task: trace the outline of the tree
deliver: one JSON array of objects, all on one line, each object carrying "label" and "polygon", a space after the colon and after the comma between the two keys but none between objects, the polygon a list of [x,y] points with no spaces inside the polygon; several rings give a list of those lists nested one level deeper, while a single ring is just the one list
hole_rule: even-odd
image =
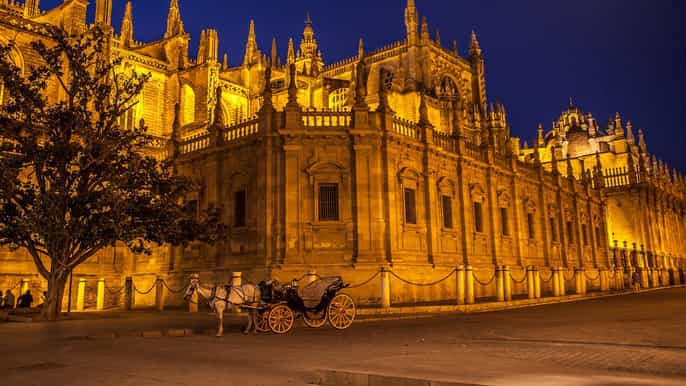
[{"label": "tree", "polygon": [[[12,45],[0,46],[0,80],[4,81],[6,102],[0,109],[0,245],[26,252],[32,257],[39,273],[48,281],[48,295],[42,312],[45,319],[54,320],[59,317],[65,284],[74,269],[105,248],[122,241],[135,253],[150,253],[152,245],[177,245],[196,240],[212,243],[222,237],[223,230],[218,209],[197,213],[183,199],[197,187],[190,179],[175,175],[171,162],[157,160],[145,152],[153,143],[153,138],[147,135],[144,123],[133,129],[122,128],[119,123],[123,115],[132,108],[148,77],[134,72],[126,74],[116,71],[121,62],[106,56],[107,34],[96,26],[78,35],[70,35],[56,27],[48,27],[48,43],[33,41],[32,48],[42,60],[42,64],[21,71],[10,60]],[[49,87],[60,89],[61,99],[55,103],[47,98]]]}]

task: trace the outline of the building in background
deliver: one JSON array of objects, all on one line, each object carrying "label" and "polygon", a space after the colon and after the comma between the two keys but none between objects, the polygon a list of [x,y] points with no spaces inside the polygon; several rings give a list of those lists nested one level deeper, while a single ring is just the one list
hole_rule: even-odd
[{"label": "building in background", "polygon": [[[168,145],[158,155],[174,158],[180,172],[195,177],[204,189],[193,199],[199,207],[222,207],[230,238],[214,247],[196,243],[184,248],[158,248],[152,256],[134,256],[120,248],[108,250],[81,267],[76,275],[92,279],[103,277],[117,287],[129,276],[145,290],[160,277],[180,287],[190,273],[200,273],[207,281],[228,282],[232,272],[239,271],[254,282],[269,276],[289,280],[313,269],[322,275],[337,274],[352,282],[361,282],[385,266],[416,282],[432,281],[458,266],[471,266],[476,275],[484,278],[506,265],[519,277],[529,267],[597,270],[617,266],[682,268],[684,254],[677,241],[684,230],[681,177],[665,172],[666,167],[647,162],[645,146],[619,138],[619,129],[604,133],[575,107],[566,112],[548,138],[540,133],[534,149],[520,148],[519,139],[510,136],[504,105],[488,103],[484,57],[475,33],[464,56],[455,44],[446,49],[438,34],[430,35],[427,18],[421,18],[413,0],[408,1],[404,13],[405,37],[380,49],[367,50],[360,39],[357,55],[326,65],[308,14],[299,47],[291,38],[285,58],[279,55],[276,40],[266,53],[257,46],[256,27],[251,21],[241,66],[232,67],[219,55],[217,30],[202,30],[197,55],[189,56],[189,35],[185,32],[178,0],[171,0],[162,39],[152,42],[136,42],[133,4],[128,2],[120,32],[111,27],[111,0],[96,0],[95,22],[110,32],[109,56],[122,58],[121,72],[146,72],[152,75],[135,108],[122,118],[121,125],[128,128],[144,120],[152,134]],[[22,69],[36,62],[29,42],[42,38],[41,25],[55,23],[74,33],[86,27],[86,0],[68,0],[52,10],[40,11],[37,1],[0,1],[0,40],[17,42],[13,58]],[[434,289],[419,290],[401,282],[394,283],[394,302],[421,302],[454,298],[455,284],[447,280]],[[28,257],[4,251],[0,256],[0,285],[32,275],[36,286],[42,285]],[[352,291],[359,303],[375,303],[380,295],[377,283]],[[614,209],[619,205],[642,207],[638,222],[617,215],[630,212]],[[620,177],[604,169],[621,166],[629,147],[634,161]],[[496,289],[493,280],[477,288],[477,296],[491,296]],[[142,296],[139,305],[151,304],[155,299]],[[524,285],[515,283],[514,293],[526,292]],[[60,99],[58,85],[54,85],[53,102]],[[563,173],[567,157],[570,173]],[[602,167],[596,162],[599,149]],[[121,301],[114,295],[109,303]]]}]

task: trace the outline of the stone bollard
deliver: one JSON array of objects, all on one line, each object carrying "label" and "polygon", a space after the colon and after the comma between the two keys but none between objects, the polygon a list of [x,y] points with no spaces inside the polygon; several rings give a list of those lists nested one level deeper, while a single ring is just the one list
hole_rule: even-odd
[{"label": "stone bollard", "polygon": [[165,304],[166,298],[166,290],[163,278],[158,276],[156,282],[155,287],[156,285],[155,292],[155,303],[157,311],[164,311]]},{"label": "stone bollard", "polygon": [[535,298],[540,299],[541,297],[541,283],[540,272],[538,269],[538,267],[534,266],[533,269],[534,284],[535,290]]},{"label": "stone bollard", "polygon": [[505,301],[505,294],[504,283],[503,270],[500,266],[496,266],[495,269],[496,291],[497,301],[501,302]]},{"label": "stone bollard", "polygon": [[308,284],[312,283],[318,280],[318,276],[316,272],[316,270],[309,270],[307,274],[307,280]]},{"label": "stone bollard", "polygon": [[381,275],[381,304],[382,308],[387,309],[391,308],[391,293],[390,272],[382,267],[380,277]]},{"label": "stone bollard", "polygon": [[527,279],[527,289],[528,299],[535,299],[536,297],[535,286],[534,271],[532,266],[527,266],[527,270],[526,275]]},{"label": "stone bollard", "polygon": [[105,296],[105,279],[101,277],[98,281],[97,286],[97,293],[96,308],[99,312],[100,311],[104,310]]},{"label": "stone bollard", "polygon": [[650,288],[649,283],[648,277],[649,273],[647,269],[643,267],[637,269],[641,270],[640,271],[641,283],[641,288],[645,289]]},{"label": "stone bollard", "polygon": [[581,295],[585,294],[584,293],[584,284],[583,282],[585,281],[583,268],[575,268],[574,273],[575,271],[575,293]]},{"label": "stone bollard", "polygon": [[[242,272],[232,272],[231,285],[233,287],[239,287],[243,284],[242,281]],[[234,306],[233,308],[232,306],[232,312],[235,313],[241,313],[242,309],[238,306]]]},{"label": "stone bollard", "polygon": [[465,268],[465,279],[466,287],[465,291],[466,295],[466,300],[465,298],[467,304],[475,304],[474,282],[473,271],[471,265],[467,265]]},{"label": "stone bollard", "polygon": [[566,283],[565,274],[567,270],[567,268],[560,268],[559,270],[560,290],[560,296],[566,296],[567,292],[566,287]]},{"label": "stone bollard", "polygon": [[79,312],[83,312],[85,308],[85,299],[86,279],[84,278],[80,278],[78,283],[77,292],[76,311]]},{"label": "stone bollard", "polygon": [[512,279],[510,274],[510,270],[508,266],[504,266],[503,269],[502,274],[504,281],[504,289],[505,301],[511,301],[512,299]]},{"label": "stone bollard", "polygon": [[557,297],[561,296],[560,275],[560,270],[557,268],[551,268],[552,273],[553,277],[552,276],[553,286],[553,297]]},{"label": "stone bollard", "polygon": [[124,306],[125,311],[131,311],[133,308],[134,304],[133,281],[132,277],[126,277],[125,282]]},{"label": "stone bollard", "polygon": [[607,277],[606,273],[607,273],[604,267],[598,268],[598,272],[600,280],[600,291],[605,293],[608,289],[607,288]]},{"label": "stone bollard", "polygon": [[465,271],[464,266],[460,266],[456,268],[456,289],[457,305],[465,305]]}]

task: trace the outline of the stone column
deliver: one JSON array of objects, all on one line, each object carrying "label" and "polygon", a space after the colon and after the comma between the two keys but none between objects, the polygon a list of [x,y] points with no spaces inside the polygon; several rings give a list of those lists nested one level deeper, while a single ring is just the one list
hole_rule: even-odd
[{"label": "stone column", "polygon": [[512,279],[510,274],[510,270],[508,266],[504,266],[503,268],[502,275],[504,282],[504,293],[505,301],[511,301],[512,299]]},{"label": "stone column", "polygon": [[456,289],[457,305],[461,305],[465,304],[465,292],[466,288],[465,277],[465,270],[464,266],[459,266],[456,270]]},{"label": "stone column", "polygon": [[580,268],[580,267],[575,269],[575,290],[576,294],[582,295],[585,293],[584,290],[584,283],[585,279],[584,274],[585,274],[583,268]]},{"label": "stone column", "polygon": [[533,267],[531,266],[527,266],[527,289],[528,299],[535,299],[536,297],[534,273]]},{"label": "stone column", "polygon": [[560,287],[560,296],[566,296],[567,291],[566,290],[566,283],[565,274],[567,270],[566,268],[559,268],[558,272]]},{"label": "stone column", "polygon": [[505,301],[505,296],[504,281],[503,272],[504,272],[500,266],[496,266],[495,269],[496,291],[497,301],[501,302]]},{"label": "stone column", "polygon": [[534,266],[533,269],[534,286],[535,292],[535,298],[540,299],[541,297],[541,285],[540,272],[537,267]]},{"label": "stone column", "polygon": [[124,308],[126,311],[130,311],[133,309],[134,303],[133,285],[133,281],[132,277],[126,277],[125,282],[124,289],[125,293],[124,294]]},{"label": "stone column", "polygon": [[466,304],[475,304],[474,284],[474,280],[472,266],[468,265],[465,269],[466,295]]},{"label": "stone column", "polygon": [[166,298],[166,289],[164,285],[164,281],[162,277],[158,276],[156,280],[155,287],[156,285],[155,292],[155,303],[157,311],[164,311],[165,304]]},{"label": "stone column", "polygon": [[86,279],[84,278],[80,278],[78,283],[77,292],[76,311],[79,312],[83,312],[85,308],[85,297],[86,283]]},{"label": "stone column", "polygon": [[390,272],[382,268],[380,276],[381,276],[381,302],[382,308],[387,309],[391,308],[391,289],[390,276]]},{"label": "stone column", "polygon": [[560,272],[558,268],[551,268],[552,272],[553,290],[553,297],[557,297],[561,296],[560,273]]},{"label": "stone column", "polygon": [[605,292],[608,290],[607,285],[607,273],[606,268],[602,267],[598,269],[598,272],[600,280],[600,290],[601,292]]},{"label": "stone column", "polygon": [[100,311],[104,310],[105,296],[105,279],[101,277],[98,281],[97,286],[97,295],[96,308],[99,312]]}]

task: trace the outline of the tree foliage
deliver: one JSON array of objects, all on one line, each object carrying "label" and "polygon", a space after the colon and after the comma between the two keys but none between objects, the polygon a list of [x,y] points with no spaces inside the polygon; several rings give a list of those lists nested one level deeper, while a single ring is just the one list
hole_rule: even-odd
[{"label": "tree foliage", "polygon": [[[134,106],[149,75],[121,71],[121,60],[110,60],[107,51],[108,36],[95,26],[75,37],[56,27],[50,27],[47,41],[33,41],[32,48],[42,60],[41,65],[20,69],[11,62],[12,44],[0,47],[0,75],[5,87],[5,102],[0,109],[0,246],[25,250],[33,259],[40,274],[48,280],[49,294],[44,316],[53,319],[59,315],[64,284],[71,271],[104,248],[123,241],[135,253],[149,253],[151,245],[182,244],[195,239],[212,243],[223,235],[218,210],[200,214],[185,204],[184,198],[198,187],[190,180],[175,174],[171,163],[151,157],[150,149],[160,145],[160,140],[147,135],[143,122],[133,129],[122,128],[120,122],[123,115]],[[58,94],[58,99],[47,97]]]}]

